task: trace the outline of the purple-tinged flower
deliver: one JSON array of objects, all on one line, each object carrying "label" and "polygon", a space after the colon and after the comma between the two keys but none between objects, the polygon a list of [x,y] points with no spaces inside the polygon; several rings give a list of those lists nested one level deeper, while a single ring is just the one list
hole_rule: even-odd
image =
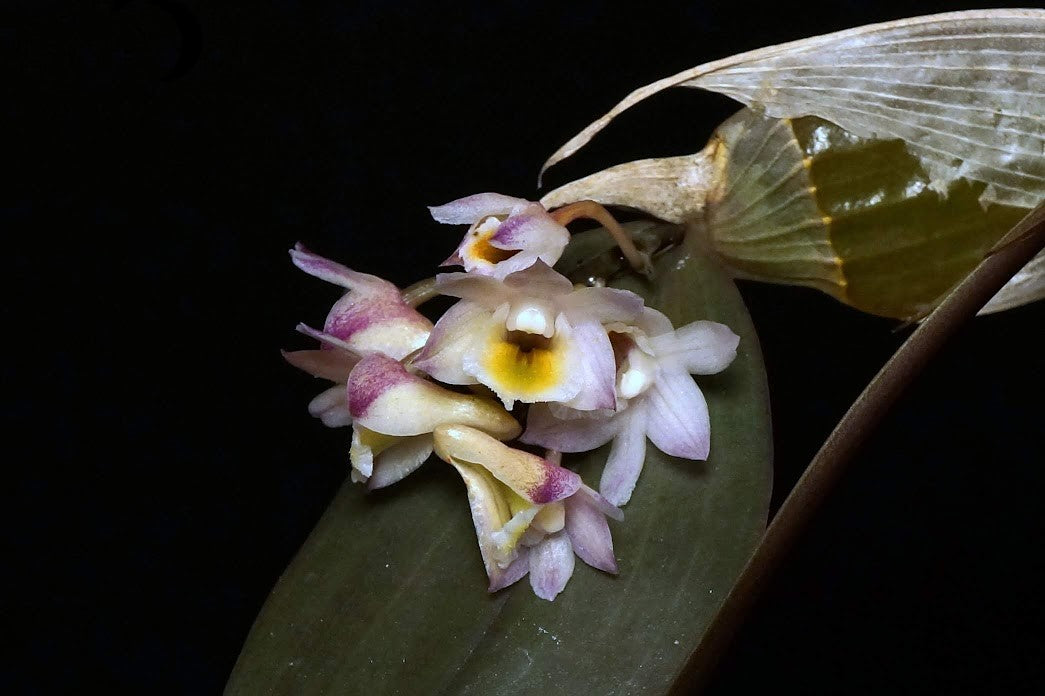
[{"label": "purple-tinged flower", "polygon": [[540,598],[552,600],[563,590],[574,570],[574,554],[593,567],[614,574],[618,571],[606,515],[622,520],[623,513],[581,482],[578,475],[546,459],[514,449],[472,428],[453,425],[436,428],[434,435],[436,454],[456,468],[466,485],[473,521],[491,592],[507,587],[529,573],[533,590]]},{"label": "purple-tinged flower", "polygon": [[400,292],[394,285],[375,276],[357,272],[310,252],[299,243],[290,253],[294,265],[311,275],[343,287],[349,290],[331,309],[324,323],[324,331],[317,331],[304,325],[298,327],[300,331],[320,341],[322,349],[287,352],[282,353],[289,363],[313,375],[336,383],[309,402],[309,412],[329,427],[343,427],[351,424],[345,388],[349,374],[362,355],[378,352],[399,360],[422,347],[430,334],[432,324],[402,299]]},{"label": "purple-tinged flower", "polygon": [[624,505],[630,498],[643,466],[647,436],[665,454],[693,460],[706,460],[710,447],[710,424],[706,401],[690,374],[714,374],[726,368],[735,358],[739,337],[723,324],[699,320],[674,331],[669,320],[660,312],[647,308],[636,326],[612,325],[608,327],[618,364],[616,384],[619,408],[612,414],[593,414],[545,405],[531,407],[522,441],[565,452],[587,451],[613,441],[600,484],[600,493],[614,505]]},{"label": "purple-tinged flower", "polygon": [[470,225],[469,230],[455,252],[442,265],[461,265],[469,272],[501,278],[532,265],[539,259],[549,265],[555,265],[569,241],[569,231],[560,224],[538,203],[494,193],[482,193],[459,199],[443,205],[429,208],[434,219],[441,223]]},{"label": "purple-tinged flower", "polygon": [[350,454],[354,481],[366,481],[369,488],[376,489],[395,483],[414,471],[429,457],[433,448],[432,431],[444,424],[466,424],[500,439],[512,439],[521,432],[519,425],[500,405],[491,399],[450,391],[410,372],[398,361],[379,353],[373,353],[362,358],[352,370],[347,381],[347,404],[353,427],[353,438]]},{"label": "purple-tinged flower", "polygon": [[403,300],[400,291],[395,285],[376,276],[360,273],[310,252],[299,244],[290,252],[294,265],[313,276],[345,288],[349,291],[333,305],[324,323],[323,332],[343,342],[352,350],[361,354],[377,352],[399,360],[422,347],[425,343],[432,328],[432,323]]},{"label": "purple-tinged flower", "polygon": [[614,384],[615,366],[612,347],[603,323],[634,321],[641,315],[643,299],[628,291],[605,288],[574,288],[570,281],[539,260],[527,269],[510,274],[502,280],[466,273],[443,274],[436,278],[440,293],[462,299],[440,318],[414,365],[442,382],[453,384],[482,384],[493,390],[509,409],[517,401],[528,403],[555,401],[579,410],[612,409],[616,403]]}]

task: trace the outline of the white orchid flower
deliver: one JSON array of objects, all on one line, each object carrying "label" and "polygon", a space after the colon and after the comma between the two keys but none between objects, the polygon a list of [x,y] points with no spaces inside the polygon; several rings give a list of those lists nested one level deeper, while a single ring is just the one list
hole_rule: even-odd
[{"label": "white orchid flower", "polygon": [[693,460],[706,460],[710,450],[710,424],[706,400],[690,374],[708,375],[723,371],[735,358],[739,337],[723,324],[707,321],[698,321],[674,330],[669,320],[658,311],[646,308],[638,324],[609,326],[618,364],[616,385],[619,407],[613,414],[591,414],[545,405],[531,407],[522,441],[565,452],[579,452],[594,449],[612,440],[613,444],[600,483],[600,493],[614,505],[623,505],[630,499],[643,466],[647,437],[665,454]]},{"label": "white orchid flower", "polygon": [[320,394],[309,404],[309,412],[329,427],[343,427],[351,424],[345,388],[349,374],[362,355],[375,352],[400,360],[424,345],[432,329],[432,323],[404,301],[397,286],[376,276],[360,273],[311,252],[299,243],[290,252],[293,263],[308,274],[342,287],[348,291],[331,307],[321,332],[300,324],[299,330],[321,342],[322,349],[283,352],[287,361],[302,370],[336,384]]},{"label": "white orchid flower", "polygon": [[530,403],[550,401],[564,403],[578,410],[613,409],[616,403],[613,350],[603,323],[635,321],[641,313],[643,300],[632,292],[607,288],[574,288],[570,281],[539,260],[533,266],[500,279],[464,273],[438,275],[437,284],[440,293],[462,299],[440,318],[414,365],[440,381],[460,385],[480,383],[492,389],[510,410],[515,401]]},{"label": "white orchid flower", "polygon": [[429,207],[433,218],[442,223],[471,225],[454,254],[442,265],[461,265],[469,272],[501,278],[532,265],[539,259],[550,266],[557,262],[571,237],[566,227],[558,222],[538,203],[494,193],[481,193],[456,200],[440,206]]}]

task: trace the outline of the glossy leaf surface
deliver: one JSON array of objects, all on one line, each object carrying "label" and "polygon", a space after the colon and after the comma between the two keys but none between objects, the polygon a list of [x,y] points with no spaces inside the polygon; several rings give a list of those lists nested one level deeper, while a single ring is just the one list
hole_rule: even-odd
[{"label": "glossy leaf surface", "polygon": [[[452,468],[433,458],[421,471],[392,488],[371,495],[347,482],[272,592],[250,634],[227,687],[226,694],[414,694],[663,693],[669,688],[764,530],[771,486],[771,438],[765,377],[757,339],[734,284],[706,261],[693,259],[680,246],[657,259],[655,288],[630,276],[621,283],[643,293],[678,324],[702,318],[726,322],[742,338],[736,362],[724,373],[699,379],[712,415],[712,448],[709,462],[678,461],[649,448],[645,469],[623,523],[611,523],[621,574],[615,578],[578,562],[572,581],[554,603],[535,598],[526,580],[489,596],[462,483]],[[597,482],[608,448],[566,460],[590,482]],[[580,235],[579,245],[601,233]]]}]

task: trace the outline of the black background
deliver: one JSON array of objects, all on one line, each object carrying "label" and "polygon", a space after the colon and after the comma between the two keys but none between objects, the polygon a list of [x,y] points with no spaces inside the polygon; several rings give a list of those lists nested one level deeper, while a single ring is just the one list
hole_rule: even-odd
[{"label": "black background", "polygon": [[[282,363],[277,349],[308,344],[292,331],[296,321],[319,323],[334,297],[331,288],[293,269],[285,251],[299,239],[321,253],[403,285],[428,274],[458,240],[459,230],[432,223],[424,207],[485,189],[534,198],[538,166],[560,143],[636,86],[730,53],[875,21],[964,7],[961,3],[776,3],[768,9],[739,3],[460,3],[292,2],[209,3],[169,0],[63,3],[6,1],[0,19],[4,66],[5,168],[12,179],[0,195],[8,248],[3,315],[9,330],[3,371],[8,428],[8,568],[15,580],[4,614],[30,616],[13,631],[7,692],[44,693],[101,685],[113,693],[218,693],[261,603],[347,473],[345,431],[327,431],[304,411],[317,386]],[[776,577],[719,672],[712,693],[744,693],[757,687],[785,693],[1025,692],[1045,687],[1043,640],[1040,399],[1045,385],[1039,366],[1041,305],[978,320],[959,334],[881,426]],[[774,406],[777,457],[774,509],[854,397],[907,335],[892,322],[861,315],[807,289],[742,285],[762,340]],[[632,110],[548,178],[553,186],[623,160],[696,151],[736,106],[725,97],[677,89]]]}]

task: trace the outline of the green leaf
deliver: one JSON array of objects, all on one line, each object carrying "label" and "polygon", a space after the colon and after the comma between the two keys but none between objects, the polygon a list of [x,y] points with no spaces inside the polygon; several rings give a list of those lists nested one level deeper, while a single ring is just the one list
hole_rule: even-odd
[{"label": "green leaf", "polygon": [[[526,580],[489,596],[463,485],[452,468],[436,460],[393,488],[372,495],[347,482],[272,592],[248,638],[228,684],[226,694],[511,694],[664,692],[670,687],[764,531],[771,484],[771,438],[766,383],[757,339],[736,287],[711,264],[691,257],[680,246],[657,259],[655,288],[631,276],[619,283],[640,291],[678,324],[704,317],[726,323],[742,337],[737,360],[722,374],[698,379],[709,403],[712,421],[712,453],[709,462],[678,461],[649,447],[645,468],[623,523],[611,523],[621,574],[615,578],[578,562],[572,581],[554,603],[535,598]],[[571,459],[587,481],[597,484],[607,448]]]}]

